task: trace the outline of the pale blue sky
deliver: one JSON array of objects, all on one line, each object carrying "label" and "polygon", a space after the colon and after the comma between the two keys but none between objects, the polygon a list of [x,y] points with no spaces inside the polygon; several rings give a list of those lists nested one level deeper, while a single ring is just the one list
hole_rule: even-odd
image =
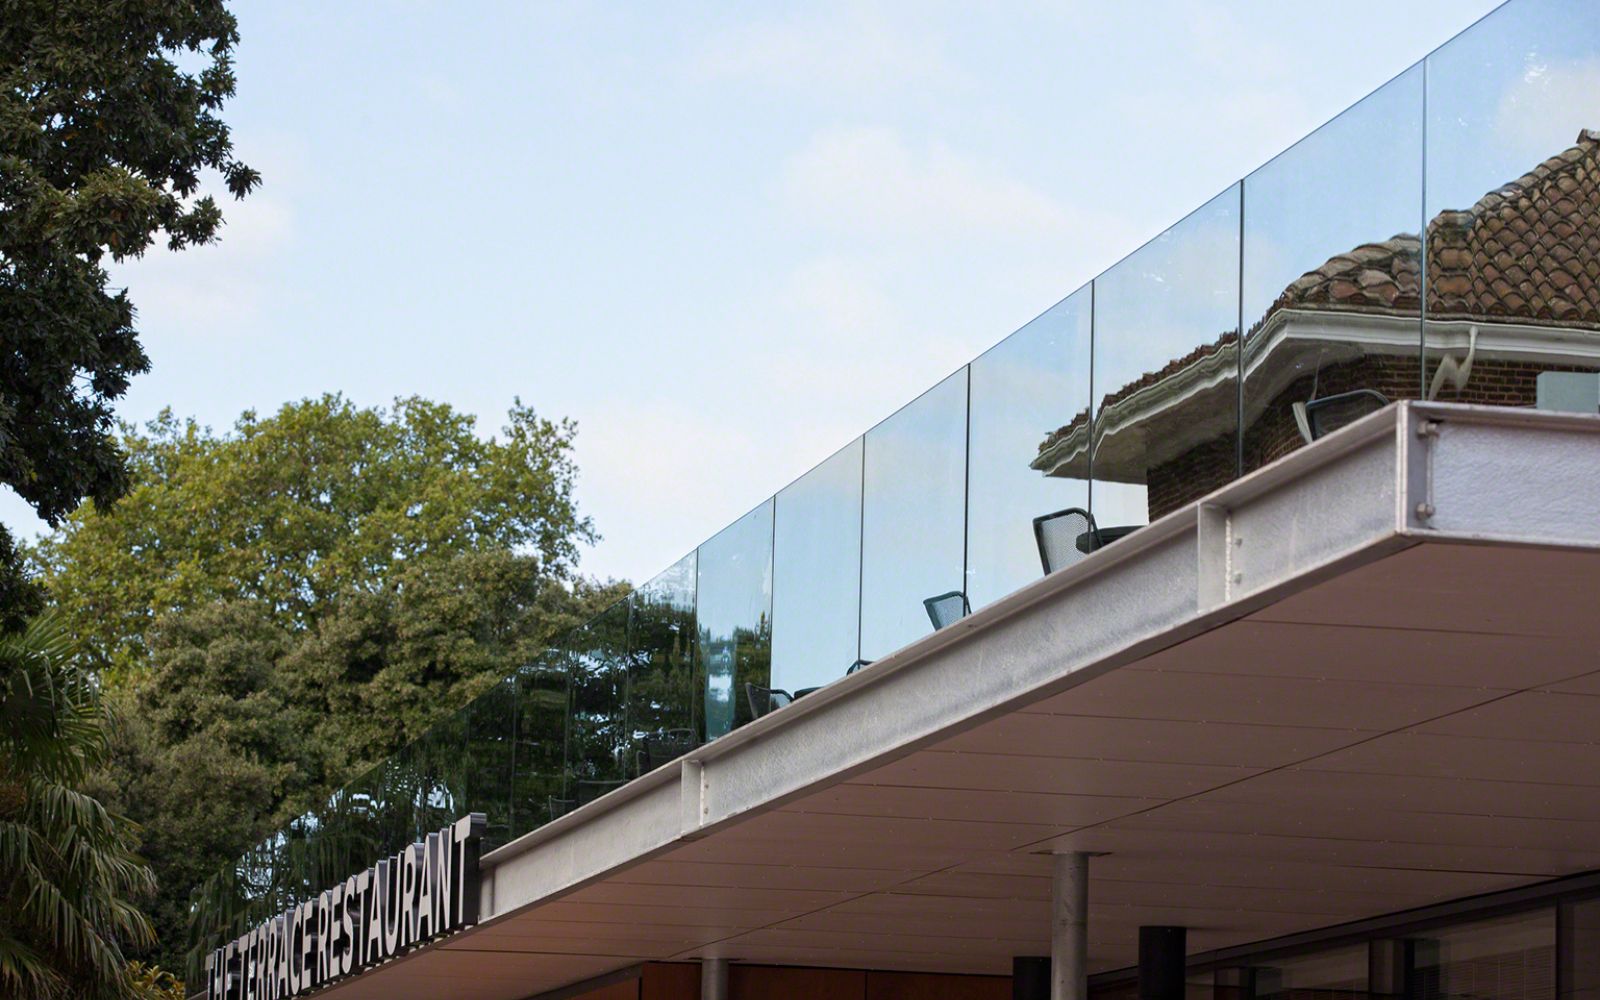
[{"label": "pale blue sky", "polygon": [[[240,3],[239,97],[227,108],[240,155],[265,173],[264,189],[231,212],[223,244],[124,268],[154,371],[136,381],[120,413],[144,421],[165,406],[223,428],[246,406],[270,411],[286,400],[338,389],[364,405],[415,392],[474,412],[491,432],[516,394],[545,414],[578,420],[579,499],[605,538],[583,557],[584,572],[645,580],[890,412],[1493,8],[1495,0],[1399,0],[1373,16],[1334,13],[1323,0],[1098,0],[1094,2],[691,4],[296,3]],[[0,497],[0,516],[26,535],[36,529],[24,505]]]}]

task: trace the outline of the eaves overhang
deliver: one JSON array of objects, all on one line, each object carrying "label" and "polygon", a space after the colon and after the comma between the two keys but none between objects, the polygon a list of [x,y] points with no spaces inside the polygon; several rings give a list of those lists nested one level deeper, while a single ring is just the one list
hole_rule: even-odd
[{"label": "eaves overhang", "polygon": [[[1254,787],[1265,780],[1285,801],[1318,802],[1329,754],[1402,752],[1415,728],[1596,672],[1600,627],[1586,612],[1600,569],[1600,417],[1499,408],[1401,402],[1334,433],[907,647],[484,856],[484,923],[326,992],[343,997],[428,995],[449,982],[451,995],[514,1000],[643,961],[703,957],[943,971],[1000,971],[1004,957],[1048,942],[1048,899],[1038,900],[1045,854],[1058,849],[1103,851],[1113,901],[1092,895],[1091,959],[1104,969],[1127,961],[1126,928],[1140,922],[1191,922],[1196,943],[1211,949],[1600,866],[1600,848],[1551,844],[1548,833],[1494,831],[1503,865],[1452,807],[1454,787],[1412,827],[1388,829],[1356,800],[1327,838],[1285,828]],[[1541,781],[1541,800],[1577,842],[1600,844],[1600,812],[1576,800],[1600,800],[1582,779]],[[1459,774],[1418,773],[1410,779],[1514,783],[1515,775],[1481,776],[1464,760]],[[1435,791],[1408,785],[1398,801],[1428,802]]]}]

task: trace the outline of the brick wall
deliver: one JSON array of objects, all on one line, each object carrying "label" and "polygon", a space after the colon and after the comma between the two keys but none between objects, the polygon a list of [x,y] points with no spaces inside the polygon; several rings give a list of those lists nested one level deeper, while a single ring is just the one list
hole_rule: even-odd
[{"label": "brick wall", "polygon": [[[1304,444],[1291,408],[1293,403],[1310,399],[1314,385],[1319,398],[1357,389],[1375,389],[1390,400],[1419,399],[1422,380],[1418,358],[1371,354],[1344,364],[1324,366],[1314,377],[1311,372],[1293,382],[1246,428],[1243,437],[1243,472],[1250,472],[1284,456]],[[1234,436],[1230,434],[1199,444],[1176,458],[1147,470],[1149,516],[1152,521],[1221,487],[1234,478],[1236,462]],[[1541,372],[1590,370],[1577,366],[1562,366],[1541,362],[1485,361],[1480,357],[1475,363],[1464,391],[1457,393],[1448,383],[1438,395],[1438,401],[1526,407],[1535,405],[1537,378]],[[1437,358],[1430,357],[1430,378]]]}]

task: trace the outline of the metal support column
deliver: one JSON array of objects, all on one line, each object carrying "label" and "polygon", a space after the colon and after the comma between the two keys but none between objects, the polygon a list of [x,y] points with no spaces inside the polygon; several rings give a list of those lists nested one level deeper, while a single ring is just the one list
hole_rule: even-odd
[{"label": "metal support column", "polygon": [[1089,854],[1081,852],[1054,855],[1051,968],[1051,1000],[1087,1000],[1088,951],[1087,947]]},{"label": "metal support column", "polygon": [[1138,968],[1138,1000],[1184,1000],[1186,964],[1186,928],[1179,926],[1140,926],[1139,931]]},{"label": "metal support column", "polygon": [[728,979],[729,961],[724,958],[704,958],[701,963],[701,1000],[728,1000],[729,994]]}]

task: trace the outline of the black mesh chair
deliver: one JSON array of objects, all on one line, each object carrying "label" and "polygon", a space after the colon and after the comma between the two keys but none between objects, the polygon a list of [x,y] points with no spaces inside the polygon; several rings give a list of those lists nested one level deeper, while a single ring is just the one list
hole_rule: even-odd
[{"label": "black mesh chair", "polygon": [[1070,565],[1102,545],[1092,514],[1080,508],[1068,508],[1033,519],[1033,528],[1043,570],[1046,575]]},{"label": "black mesh chair", "polygon": [[753,717],[759,718],[771,712],[789,705],[793,700],[793,696],[785,690],[766,687],[746,682],[745,689],[747,698]]},{"label": "black mesh chair", "polygon": [[941,629],[959,620],[971,612],[965,593],[961,591],[952,591],[923,600],[925,609],[935,629]]},{"label": "black mesh chair", "polygon": [[1359,389],[1292,404],[1295,419],[1303,438],[1309,443],[1388,405],[1390,401],[1385,395],[1373,389]]},{"label": "black mesh chair", "polygon": [[646,773],[682,756],[699,745],[692,730],[685,728],[664,730],[642,736],[637,756],[640,775]]}]

